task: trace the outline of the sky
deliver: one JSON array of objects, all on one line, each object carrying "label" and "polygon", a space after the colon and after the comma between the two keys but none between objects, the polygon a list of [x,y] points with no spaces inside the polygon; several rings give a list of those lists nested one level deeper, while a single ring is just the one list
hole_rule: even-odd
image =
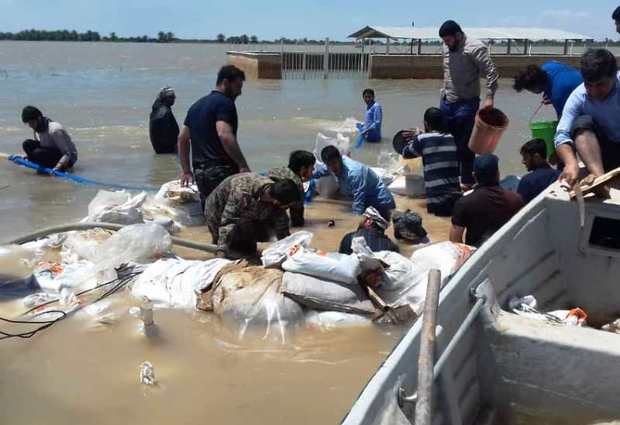
[{"label": "sky", "polygon": [[219,32],[227,36],[244,34],[255,35],[260,39],[275,39],[280,37],[343,40],[351,33],[366,25],[409,26],[413,20],[417,26],[439,26],[445,19],[454,19],[464,27],[523,26],[561,29],[591,36],[597,39],[619,39],[610,16],[620,2],[605,0],[511,0],[454,0],[450,1],[388,0],[253,0],[33,0],[0,0],[0,31],[16,32],[25,29],[67,29],[81,31],[92,30],[104,35],[113,31],[122,36],[156,35],[158,31],[170,31],[180,38],[215,38]]}]

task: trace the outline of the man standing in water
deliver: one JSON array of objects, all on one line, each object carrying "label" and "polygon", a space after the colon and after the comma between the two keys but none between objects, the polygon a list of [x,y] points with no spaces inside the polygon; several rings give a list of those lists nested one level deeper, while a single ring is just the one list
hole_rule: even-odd
[{"label": "man standing in water", "polygon": [[616,29],[616,32],[620,33],[620,6],[613,11],[612,18],[614,20]]},{"label": "man standing in water", "polygon": [[474,182],[472,172],[475,155],[467,146],[474,126],[475,116],[480,105],[480,77],[485,76],[487,83],[487,89],[485,98],[482,104],[482,108],[493,107],[499,78],[495,65],[491,59],[487,46],[478,40],[468,38],[456,22],[449,20],[440,27],[439,34],[445,45],[443,56],[443,65],[444,81],[441,96],[440,108],[446,118],[449,132],[454,136],[457,146],[460,165],[461,184],[467,188],[471,187]]},{"label": "man standing in water", "polygon": [[[182,169],[181,184],[186,185],[195,179],[203,202],[216,187],[226,178],[237,173],[250,171],[237,139],[238,119],[235,100],[241,94],[245,76],[244,72],[232,65],[228,65],[221,68],[217,77],[216,88],[208,95],[195,102],[189,109],[182,129],[178,139],[179,155]],[[192,168],[190,168],[190,144],[192,153]]]},{"label": "man standing in water", "polygon": [[177,153],[177,141],[179,133],[179,127],[171,108],[175,104],[176,96],[173,88],[167,86],[162,88],[153,104],[149,122],[149,132],[150,140],[154,150],[158,154]]},{"label": "man standing in water", "polygon": [[71,138],[60,123],[54,121],[43,115],[39,109],[33,106],[25,106],[22,112],[22,121],[30,127],[34,132],[34,139],[25,140],[23,143],[23,149],[27,156],[28,160],[43,167],[52,168],[56,171],[65,171],[73,167],[76,161],[78,156],[76,147]]},{"label": "man standing in water", "polygon": [[364,124],[358,124],[358,129],[362,137],[368,142],[373,143],[377,143],[381,141],[382,111],[382,107],[375,99],[375,92],[371,89],[368,88],[363,91],[363,99],[366,105],[365,119]]}]

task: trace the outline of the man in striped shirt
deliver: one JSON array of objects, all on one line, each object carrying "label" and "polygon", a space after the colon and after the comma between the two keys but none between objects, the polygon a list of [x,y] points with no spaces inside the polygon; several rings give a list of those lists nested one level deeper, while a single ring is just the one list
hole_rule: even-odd
[{"label": "man in striped shirt", "polygon": [[453,136],[445,131],[445,121],[443,113],[440,109],[432,107],[425,112],[424,118],[425,132],[418,131],[406,132],[403,136],[408,143],[399,153],[405,158],[422,157],[427,205],[428,212],[439,216],[451,216],[455,202],[461,197],[460,184],[459,180],[460,172],[457,147]]}]

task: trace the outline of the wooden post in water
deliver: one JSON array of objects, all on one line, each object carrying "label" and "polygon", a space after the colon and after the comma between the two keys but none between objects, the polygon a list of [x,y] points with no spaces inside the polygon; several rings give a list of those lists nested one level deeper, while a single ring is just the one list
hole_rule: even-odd
[{"label": "wooden post in water", "polygon": [[415,412],[415,425],[432,425],[432,404],[434,375],[433,371],[434,367],[434,357],[436,333],[437,313],[441,279],[441,274],[439,270],[435,269],[430,269],[424,307],[422,329],[420,337],[420,346],[418,362],[417,398]]},{"label": "wooden post in water", "polygon": [[511,53],[511,45],[512,39],[509,38],[507,41],[507,55],[510,55]]},{"label": "wooden post in water", "polygon": [[324,79],[328,79],[329,67],[329,38],[325,38],[325,43],[324,64]]},{"label": "wooden post in water", "polygon": [[418,39],[417,48],[417,54],[420,55],[422,54],[422,39]]}]

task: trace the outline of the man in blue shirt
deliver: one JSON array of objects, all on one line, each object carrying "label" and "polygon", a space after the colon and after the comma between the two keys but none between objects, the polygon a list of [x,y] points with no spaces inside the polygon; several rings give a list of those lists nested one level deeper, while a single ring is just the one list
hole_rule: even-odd
[{"label": "man in blue shirt", "polygon": [[372,143],[376,143],[381,141],[382,111],[382,107],[375,99],[375,92],[371,89],[368,88],[363,91],[363,99],[366,105],[365,120],[363,126],[358,124],[358,129],[365,140]]},{"label": "man in blue shirt", "polygon": [[446,132],[444,116],[440,109],[432,107],[427,110],[424,115],[424,121],[425,131],[416,135],[410,132],[402,135],[410,141],[403,148],[394,143],[395,150],[405,158],[422,157],[424,169],[424,177],[427,207],[427,212],[440,216],[451,216],[455,202],[461,197],[461,192],[459,179],[460,171],[457,148],[454,137]]},{"label": "man in blue shirt", "polygon": [[367,208],[373,206],[386,220],[390,220],[392,210],[396,208],[392,194],[388,191],[380,177],[367,166],[346,156],[342,156],[335,146],[330,145],[321,150],[321,157],[323,164],[319,165],[314,177],[319,178],[327,175],[331,172],[338,180],[340,194],[353,199],[352,212],[357,215],[362,215]]},{"label": "man in blue shirt", "polygon": [[540,66],[536,65],[529,65],[515,77],[513,88],[519,93],[524,89],[530,92],[537,94],[543,93],[543,104],[552,104],[559,119],[562,115],[562,111],[567,100],[570,95],[583,81],[582,77],[578,70],[568,65],[553,61],[549,61]]},{"label": "man in blue shirt", "polygon": [[557,180],[560,172],[552,168],[547,160],[547,152],[545,140],[540,139],[532,139],[522,146],[520,152],[522,156],[522,162],[526,167],[529,173],[522,177],[516,192],[521,195],[524,203],[528,203],[550,185]]},{"label": "man in blue shirt", "polygon": [[581,71],[584,83],[575,89],[567,101],[555,135],[556,152],[565,166],[560,178],[571,186],[577,181],[579,169],[576,151],[585,164],[589,173],[595,178],[619,166],[620,166],[620,79],[615,56],[606,49],[590,49],[581,58]]}]

